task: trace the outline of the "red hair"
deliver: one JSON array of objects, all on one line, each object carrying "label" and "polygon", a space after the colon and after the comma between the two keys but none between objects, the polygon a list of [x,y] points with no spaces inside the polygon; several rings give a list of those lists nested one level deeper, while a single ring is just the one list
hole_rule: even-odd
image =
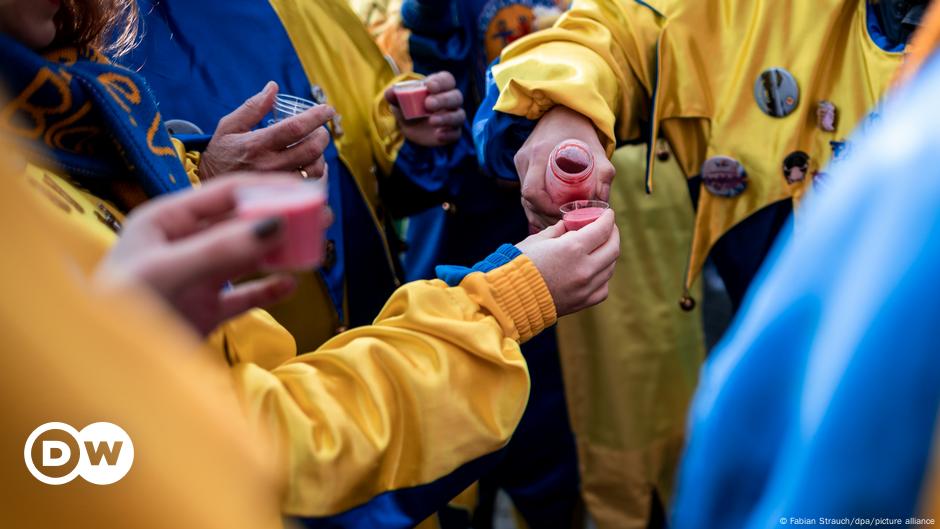
[{"label": "red hair", "polygon": [[139,12],[135,0],[63,0],[60,9],[55,18],[57,34],[51,47],[76,47],[89,46],[109,55],[117,56],[127,52],[136,44],[138,30]]}]

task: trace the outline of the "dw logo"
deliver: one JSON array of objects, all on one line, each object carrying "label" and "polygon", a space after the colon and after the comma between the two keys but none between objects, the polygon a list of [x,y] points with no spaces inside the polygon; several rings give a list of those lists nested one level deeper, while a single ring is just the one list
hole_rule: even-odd
[{"label": "dw logo", "polygon": [[134,455],[133,443],[127,433],[119,426],[106,422],[92,423],[80,431],[67,424],[59,422],[51,422],[39,426],[29,436],[24,447],[24,458],[28,470],[37,480],[50,485],[62,485],[70,482],[78,476],[91,483],[99,485],[113,484],[123,478],[129,471],[133,463]]}]

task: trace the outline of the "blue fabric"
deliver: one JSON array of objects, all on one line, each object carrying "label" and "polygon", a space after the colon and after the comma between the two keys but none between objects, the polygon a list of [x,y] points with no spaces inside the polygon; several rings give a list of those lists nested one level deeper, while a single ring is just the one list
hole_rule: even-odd
[{"label": "blue fabric", "polygon": [[705,366],[690,418],[690,436],[681,470],[673,523],[679,529],[767,528],[796,523],[790,518],[905,518],[915,513],[931,452],[940,397],[940,362],[934,294],[940,287],[940,139],[937,129],[940,109],[935,103],[940,83],[940,64],[935,57],[910,88],[892,97],[879,122],[858,140],[851,156],[833,169],[824,191],[808,200],[795,233],[788,228],[746,299],[739,318]]},{"label": "blue fabric", "polygon": [[511,181],[519,181],[514,162],[514,155],[522,146],[535,127],[537,122],[522,117],[495,111],[494,109],[499,97],[499,90],[492,75],[492,66],[499,64],[497,59],[486,73],[485,98],[474,120],[472,127],[478,163],[490,174],[498,178]]},{"label": "blue fabric", "polygon": [[891,41],[883,31],[881,27],[881,22],[875,6],[870,0],[867,4],[867,28],[870,36],[874,43],[880,48],[885,51],[899,53],[903,52],[906,46],[907,42],[893,43]]},{"label": "blue fabric", "polygon": [[112,64],[102,55],[91,49],[75,49],[53,52],[45,57],[0,33],[0,81],[12,99],[3,114],[8,121],[4,126],[32,157],[46,160],[51,154],[55,165],[60,166],[83,185],[108,197],[112,182],[131,178],[151,197],[190,187],[189,179],[164,126],[148,86],[137,73]]},{"label": "blue fabric", "polygon": [[432,515],[440,507],[469,487],[479,476],[495,466],[503,457],[503,451],[498,451],[480,458],[464,465],[441,479],[426,485],[393,491],[378,496],[365,505],[334,516],[319,518],[294,518],[299,524],[310,529],[350,529],[354,528],[411,529]]},{"label": "blue fabric", "polygon": [[436,267],[436,273],[438,277],[452,287],[458,286],[463,279],[468,275],[475,272],[479,272],[486,273],[507,264],[523,253],[515,246],[508,244],[504,244],[498,248],[495,252],[476,264],[471,268],[454,265],[442,265]]}]

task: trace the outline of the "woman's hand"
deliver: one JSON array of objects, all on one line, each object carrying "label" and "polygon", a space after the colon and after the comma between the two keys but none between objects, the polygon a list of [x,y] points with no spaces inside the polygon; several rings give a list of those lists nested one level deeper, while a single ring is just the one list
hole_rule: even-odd
[{"label": "woman's hand", "polygon": [[539,270],[548,287],[556,306],[558,317],[573,313],[603,302],[608,297],[608,283],[612,276],[620,251],[619,231],[614,221],[614,213],[609,209],[597,220],[577,231],[567,232],[563,222],[559,222],[517,244],[517,248],[530,258]]},{"label": "woman's hand", "polygon": [[429,113],[429,117],[412,120],[405,120],[399,107],[397,97],[391,87],[385,92],[385,96],[403,134],[409,141],[425,147],[438,147],[454,143],[460,139],[466,118],[466,114],[463,108],[463,95],[456,87],[456,81],[451,73],[444,71],[429,75],[425,81],[429,94],[425,102],[425,106]]},{"label": "woman's hand", "polygon": [[289,185],[304,185],[288,175],[266,176],[235,176],[213,181],[198,189],[169,195],[152,201],[135,210],[127,219],[118,242],[98,268],[95,278],[98,284],[107,287],[135,284],[147,286],[162,297],[202,334],[208,334],[221,323],[253,307],[269,305],[283,299],[293,291],[296,283],[291,275],[275,275],[230,287],[229,282],[259,271],[263,258],[283,241],[283,219],[276,216],[260,220],[242,220],[234,217],[236,205],[235,190],[240,187],[282,181]]},{"label": "woman's hand", "polygon": [[562,204],[554,204],[546,189],[546,170],[550,154],[557,145],[567,139],[579,139],[590,147],[595,159],[595,173],[597,186],[593,197],[603,201],[609,201],[610,188],[615,174],[615,169],[609,160],[592,122],[584,116],[565,107],[555,107],[542,117],[532,133],[514,158],[521,185],[522,202],[531,227],[533,231],[543,229],[556,223],[562,217],[559,208]]},{"label": "woman's hand", "polygon": [[269,82],[262,91],[249,99],[240,107],[220,120],[216,131],[201,158],[199,168],[201,180],[207,180],[224,173],[241,170],[296,172],[312,178],[318,178],[326,174],[326,164],[323,155],[329,143],[329,132],[324,125],[336,116],[334,109],[326,105],[317,105],[300,114],[259,130],[251,130],[272,110],[278,89],[277,83]]}]

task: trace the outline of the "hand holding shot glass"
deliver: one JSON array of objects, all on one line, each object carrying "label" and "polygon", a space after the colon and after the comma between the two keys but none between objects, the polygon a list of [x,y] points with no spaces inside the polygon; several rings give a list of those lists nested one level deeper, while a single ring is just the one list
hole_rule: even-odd
[{"label": "hand holding shot glass", "polygon": [[463,95],[457,88],[453,75],[448,72],[438,72],[422,80],[410,80],[397,83],[386,89],[385,98],[405,138],[413,143],[430,148],[443,146],[455,142],[460,138],[466,118],[466,114],[463,108]]},{"label": "hand holding shot glass", "polygon": [[[329,145],[330,134],[325,125],[335,118],[335,111],[327,105],[321,105],[299,97],[278,93],[278,84],[271,82],[260,92],[246,101],[242,106],[220,120],[218,127],[200,161],[199,170],[201,178],[205,180],[222,174],[241,170],[294,172],[295,176],[318,178],[326,173],[326,163],[323,155]],[[257,128],[269,113],[275,117],[264,128]]]},{"label": "hand holding shot glass", "polygon": [[143,286],[153,291],[203,335],[209,333],[221,322],[251,308],[270,305],[289,295],[297,284],[291,273],[279,273],[258,277],[259,272],[286,272],[311,269],[319,264],[323,255],[324,232],[332,220],[326,202],[325,181],[302,181],[289,174],[249,173],[218,178],[198,188],[164,196],[138,207],[125,221],[121,236],[95,272],[96,282],[105,287]]}]

